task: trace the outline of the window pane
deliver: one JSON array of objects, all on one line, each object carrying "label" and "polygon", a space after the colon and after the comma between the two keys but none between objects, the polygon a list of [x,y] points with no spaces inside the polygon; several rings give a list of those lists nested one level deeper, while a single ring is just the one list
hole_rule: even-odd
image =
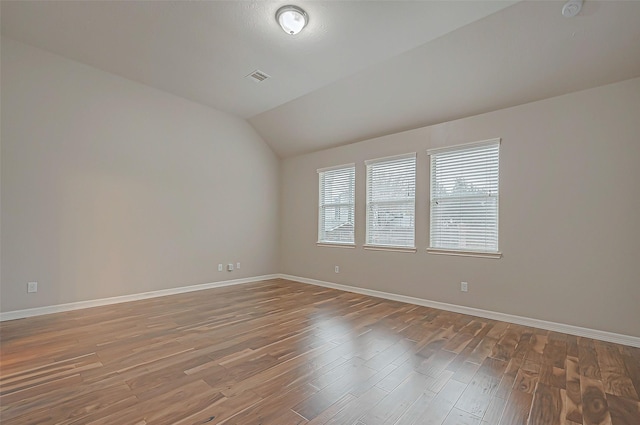
[{"label": "window pane", "polygon": [[349,167],[341,168],[324,171],[319,171],[319,219],[318,242],[324,242],[349,243],[354,243],[354,197],[355,175],[355,167],[351,166]]},{"label": "window pane", "polygon": [[414,247],[415,225],[415,170],[416,158],[414,153],[410,155],[384,160],[367,161],[367,220],[366,243],[372,245],[408,247]]},{"label": "window pane", "polygon": [[493,252],[498,252],[499,149],[499,139],[492,143],[450,150],[440,153],[431,153],[431,193],[430,248]]},{"label": "window pane", "polygon": [[404,246],[414,247],[414,202],[400,204],[388,204],[370,203],[368,212],[369,220],[368,244],[377,245]]},{"label": "window pane", "polygon": [[431,246],[446,249],[458,249],[480,251],[497,251],[497,197],[488,197],[486,198],[472,198],[468,199],[456,198],[439,201],[432,206],[431,213]]},{"label": "window pane", "polygon": [[321,211],[323,224],[325,225],[321,229],[320,241],[324,241],[350,243],[354,242],[353,206],[340,206],[336,207],[332,206],[324,206]]}]

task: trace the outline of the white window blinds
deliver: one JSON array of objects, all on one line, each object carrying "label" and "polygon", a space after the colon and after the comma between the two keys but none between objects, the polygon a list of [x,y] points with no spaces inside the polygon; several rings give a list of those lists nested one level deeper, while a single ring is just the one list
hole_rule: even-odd
[{"label": "white window blinds", "polygon": [[366,161],[366,183],[367,187],[366,224],[366,244],[376,246],[405,247],[414,247],[415,225],[415,184],[416,154],[413,154],[390,158]]},{"label": "white window blinds", "polygon": [[499,188],[499,155],[500,139],[493,140],[455,147],[429,150],[431,161],[430,213],[430,248],[438,249],[498,253],[498,210]]},{"label": "white window blinds", "polygon": [[354,212],[355,166],[351,164],[334,168],[318,170],[319,178],[319,223],[318,242],[325,243],[354,244]]}]

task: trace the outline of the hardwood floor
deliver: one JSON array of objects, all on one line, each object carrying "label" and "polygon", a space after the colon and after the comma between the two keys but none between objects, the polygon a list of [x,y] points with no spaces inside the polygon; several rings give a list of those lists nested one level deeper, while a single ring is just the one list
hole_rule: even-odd
[{"label": "hardwood floor", "polygon": [[5,424],[279,424],[355,424],[532,425],[581,424],[640,425],[640,349],[417,306],[281,280],[254,283],[1,323],[1,352],[0,423]]}]

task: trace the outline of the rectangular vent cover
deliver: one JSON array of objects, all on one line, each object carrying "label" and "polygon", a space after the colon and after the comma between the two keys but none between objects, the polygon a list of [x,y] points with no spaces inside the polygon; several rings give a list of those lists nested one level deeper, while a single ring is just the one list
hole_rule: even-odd
[{"label": "rectangular vent cover", "polygon": [[259,70],[256,70],[246,76],[247,78],[251,79],[256,82],[261,82],[271,77],[267,74]]}]

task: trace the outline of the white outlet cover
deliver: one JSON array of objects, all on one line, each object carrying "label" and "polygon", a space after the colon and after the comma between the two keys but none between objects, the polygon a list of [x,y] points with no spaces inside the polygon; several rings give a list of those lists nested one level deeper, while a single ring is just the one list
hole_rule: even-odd
[{"label": "white outlet cover", "polygon": [[240,269],[241,265],[240,261],[239,263],[238,261],[236,264],[236,269]]},{"label": "white outlet cover", "polygon": [[218,271],[221,272],[223,271],[223,264],[219,264],[218,267]]},{"label": "white outlet cover", "polygon": [[38,283],[36,282],[28,282],[27,291],[29,293],[36,293],[37,291],[37,287]]},{"label": "white outlet cover", "polygon": [[335,273],[339,273],[339,266],[335,266]]}]

